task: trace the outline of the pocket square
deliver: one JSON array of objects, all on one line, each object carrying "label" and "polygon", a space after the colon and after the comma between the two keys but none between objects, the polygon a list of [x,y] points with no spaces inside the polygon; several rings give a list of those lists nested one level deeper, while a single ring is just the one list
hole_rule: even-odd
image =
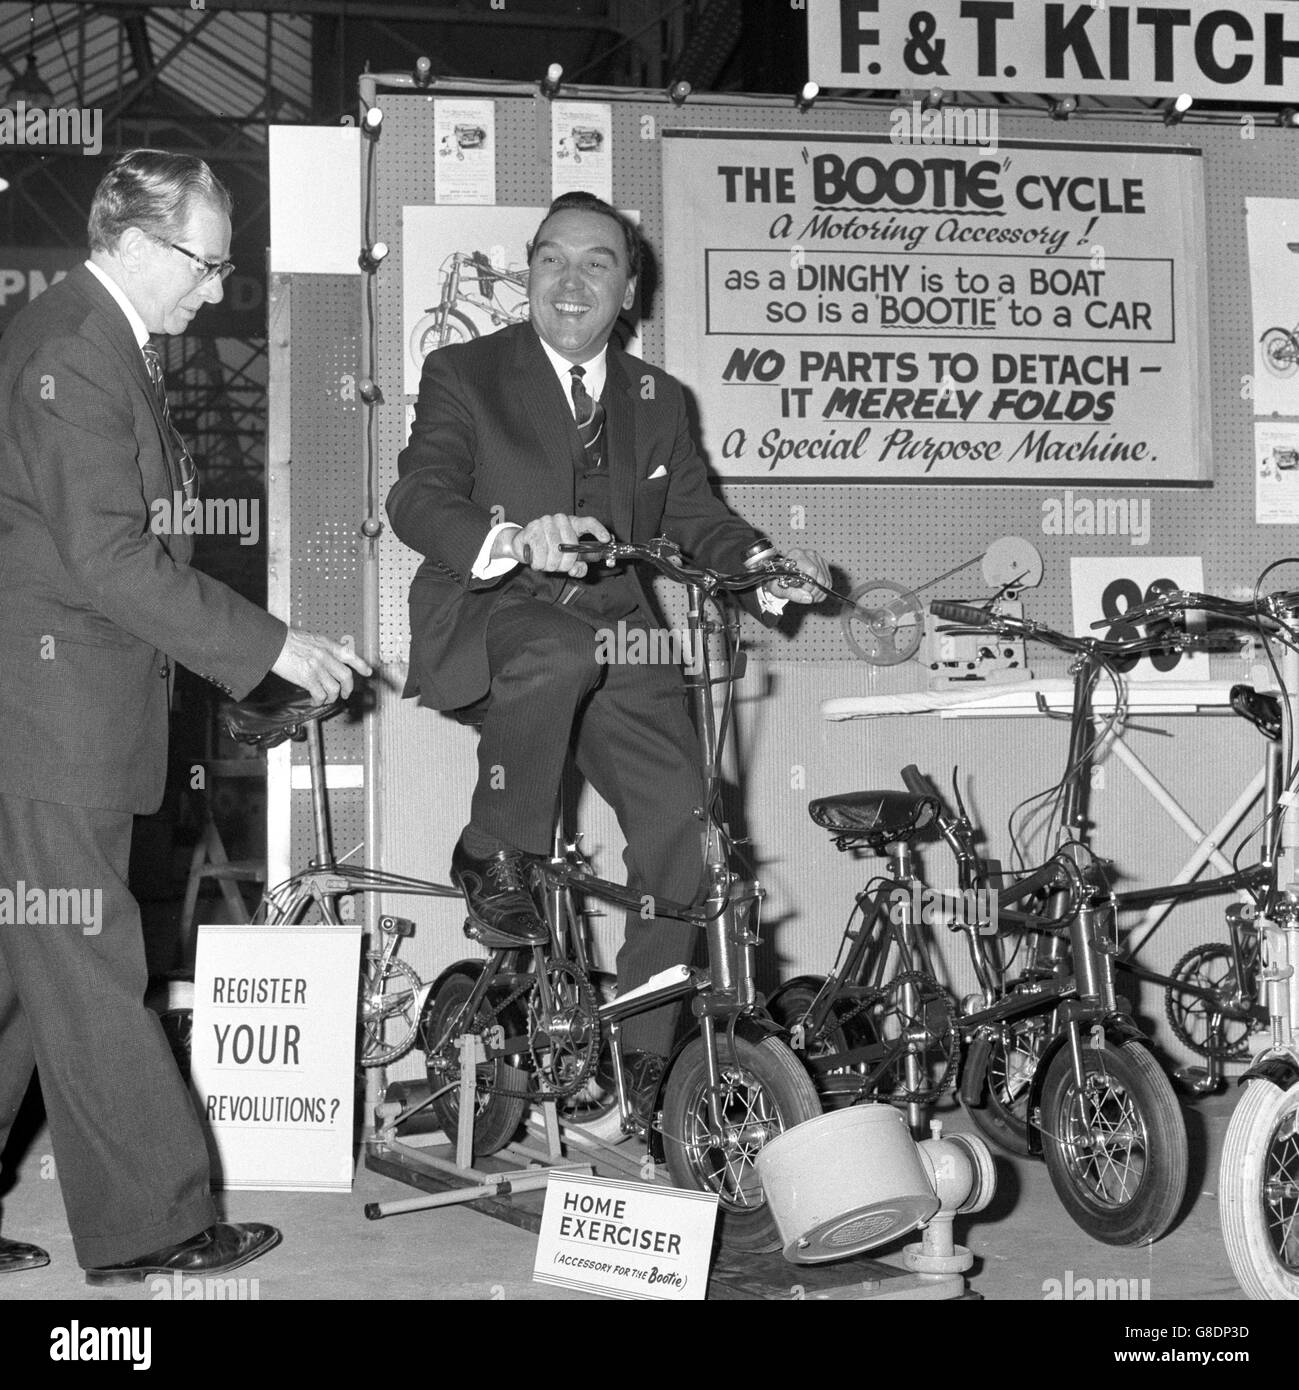
[{"label": "pocket square", "polygon": [[665,466],[660,465],[653,473],[648,476],[647,481],[652,481],[667,476],[667,470]]}]

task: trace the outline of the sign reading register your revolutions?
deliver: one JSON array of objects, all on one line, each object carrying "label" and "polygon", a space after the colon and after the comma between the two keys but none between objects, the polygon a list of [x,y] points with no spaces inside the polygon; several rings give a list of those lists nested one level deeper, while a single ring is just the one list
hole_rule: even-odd
[{"label": "sign reading register your revolutions?", "polygon": [[990,127],[976,144],[944,144],[917,106],[894,111],[890,135],[862,136],[675,130],[664,131],[666,366],[697,395],[706,452],[720,477],[753,480],[1194,483],[1209,476],[1202,165],[1197,149],[998,140]]}]

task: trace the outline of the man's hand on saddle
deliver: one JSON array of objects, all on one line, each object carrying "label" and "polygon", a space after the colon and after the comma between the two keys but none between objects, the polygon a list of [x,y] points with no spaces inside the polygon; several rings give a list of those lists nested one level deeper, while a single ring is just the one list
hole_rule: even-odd
[{"label": "man's hand on saddle", "polygon": [[271,669],[276,675],[307,690],[316,701],[322,704],[331,703],[340,697],[350,697],[353,687],[353,670],[367,677],[372,675],[372,667],[349,647],[324,636],[290,628],[280,655]]},{"label": "man's hand on saddle", "polygon": [[564,573],[580,579],[587,573],[587,563],[576,554],[562,548],[586,537],[606,542],[614,539],[612,533],[595,518],[554,514],[535,519],[517,531],[503,534],[502,539],[507,546],[507,554],[535,571],[550,573]]},{"label": "man's hand on saddle", "polygon": [[831,577],[828,564],[818,552],[801,549],[790,549],[781,556],[818,583],[792,583],[786,580],[778,580],[766,586],[766,590],[773,599],[787,599],[800,604],[817,604],[825,599],[831,586]]}]

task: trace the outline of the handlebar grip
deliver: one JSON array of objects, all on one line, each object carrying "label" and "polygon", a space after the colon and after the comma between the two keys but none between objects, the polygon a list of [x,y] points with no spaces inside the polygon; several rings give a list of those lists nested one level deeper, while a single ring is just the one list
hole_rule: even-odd
[{"label": "handlebar grip", "polygon": [[920,772],[916,765],[907,765],[901,771],[901,776],[905,786],[912,794],[933,797],[942,805],[942,797],[928,776]]},{"label": "handlebar grip", "polygon": [[965,603],[943,600],[932,600],[929,606],[932,614],[942,620],[956,622],[975,627],[984,628],[991,626],[994,616],[983,609]]}]

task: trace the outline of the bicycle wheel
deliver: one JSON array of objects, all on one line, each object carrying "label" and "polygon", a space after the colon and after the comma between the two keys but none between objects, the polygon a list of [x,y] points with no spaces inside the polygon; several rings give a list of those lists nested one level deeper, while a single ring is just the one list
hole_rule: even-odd
[{"label": "bicycle wheel", "polygon": [[382,952],[368,952],[363,960],[359,996],[359,1046],[360,1064],[364,1067],[384,1065],[404,1055],[412,1046],[418,1033],[419,1021],[415,1006],[421,984],[419,976],[407,963],[395,958],[385,959]]},{"label": "bicycle wheel", "polygon": [[437,308],[419,320],[411,334],[410,350],[413,361],[421,367],[426,356],[432,351],[447,345],[466,342],[480,335],[469,317],[457,310]]},{"label": "bicycle wheel", "polygon": [[1299,340],[1291,333],[1281,328],[1271,328],[1264,333],[1261,340],[1262,354],[1265,366],[1274,375],[1281,378],[1289,378],[1299,369]]},{"label": "bicycle wheel", "polygon": [[[1185,1045],[1203,1056],[1213,1056],[1223,1060],[1242,1059],[1248,1055],[1248,1041],[1252,1030],[1249,1020],[1225,1019],[1210,1000],[1185,993],[1175,985],[1165,987],[1165,1012],[1175,1036]],[[1221,942],[1198,946],[1187,952],[1169,972],[1170,977],[1183,984],[1213,991],[1218,1002],[1230,1004],[1236,1002],[1238,994],[1231,948]]]},{"label": "bicycle wheel", "polygon": [[[805,1020],[819,992],[821,981],[811,979],[796,979],[778,988],[766,1003],[770,1018],[795,1037],[790,1049],[801,1059],[830,1057],[876,1042],[874,1031],[864,1012],[845,1018],[849,1008],[836,1001],[821,1029],[808,1033]],[[824,1108],[837,1108],[854,1102],[861,1097],[850,1090],[850,1076],[868,1074],[867,1064],[859,1063],[827,1072],[817,1071],[811,1073],[814,1085],[820,1091]]]},{"label": "bicycle wheel", "polygon": [[1257,1079],[1250,1081],[1235,1108],[1226,1135],[1219,1177],[1220,1222],[1231,1268],[1245,1294],[1256,1300],[1299,1300],[1299,1084],[1283,1091],[1267,1080]]},{"label": "bicycle wheel", "polygon": [[1117,1048],[1107,1042],[1100,1050],[1085,1044],[1082,1050],[1085,1084],[1080,1093],[1075,1081],[1069,1047],[1060,1048],[1049,1065],[1042,1093],[1041,1119],[1044,1156],[1054,1188],[1072,1219],[1093,1237],[1110,1245],[1152,1244],[1169,1228],[1183,1200],[1187,1174],[1187,1141],[1183,1118],[1169,1081],[1143,1045],[1130,1041]]},{"label": "bicycle wheel", "polygon": [[[460,1070],[457,1040],[451,1033],[474,1032],[482,1034],[498,1023],[487,1001],[481,1002],[473,1019],[457,1023],[457,1018],[468,1001],[476,981],[472,975],[456,973],[443,982],[425,1010],[423,1028],[430,1047],[427,1060],[430,1086],[443,1092],[429,1106],[451,1143],[457,1144],[460,1124]],[[519,1128],[527,1102],[528,1073],[498,1057],[477,1068],[473,1145],[476,1156],[490,1156],[510,1142]]]},{"label": "bicycle wheel", "polygon": [[1032,1084],[1047,1037],[1047,1020],[1041,1016],[1018,1019],[1003,1025],[990,1046],[981,1105],[965,1105],[966,1113],[984,1138],[1009,1154],[1026,1158],[1031,1153],[1029,1107]]},{"label": "bicycle wheel", "polygon": [[178,1069],[186,1082],[190,1080],[191,1070],[194,988],[194,981],[186,979],[171,979],[151,982],[144,1001],[145,1007],[157,1014]]},{"label": "bicycle wheel", "polygon": [[822,1114],[815,1088],[795,1055],[780,1040],[768,1037],[756,1044],[736,1036],[732,1043],[719,1034],[717,1043],[722,1115],[727,1138],[716,1144],[709,1136],[707,1068],[703,1038],[692,1039],[674,1062],[665,1089],[661,1124],[669,1173],[678,1187],[718,1193],[720,1200],[718,1222],[722,1241],[733,1249],[751,1252],[777,1251],[782,1243],[759,1179],[755,1159],[763,1145],[790,1127]]}]

